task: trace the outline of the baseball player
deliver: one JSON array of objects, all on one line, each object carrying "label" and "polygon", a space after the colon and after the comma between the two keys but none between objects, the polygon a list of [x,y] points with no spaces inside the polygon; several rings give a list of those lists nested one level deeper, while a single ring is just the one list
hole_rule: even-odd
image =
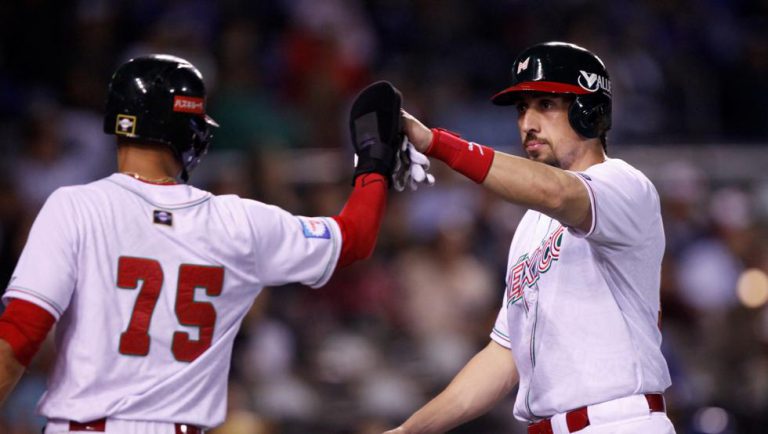
[{"label": "baseball player", "polygon": [[512,85],[492,97],[495,104],[516,106],[518,125],[527,159],[504,154],[441,129],[429,129],[404,112],[405,133],[418,150],[438,159],[507,200],[528,208],[511,242],[504,296],[489,344],[467,363],[445,390],[389,434],[440,433],[482,414],[519,384],[514,410],[515,418],[528,423],[528,434],[598,434],[617,433],[660,434],[675,433],[666,415],[663,392],[670,384],[668,368],[660,350],[661,336],[658,326],[660,266],[665,244],[657,190],[642,173],[624,161],[606,156],[606,133],[611,125],[611,83],[603,62],[595,54],[573,44],[553,42],[536,45],[523,51],[512,64]]},{"label": "baseball player", "polygon": [[[55,322],[57,359],[38,409],[48,420],[44,433],[97,432],[128,434],[196,434],[224,422],[227,380],[234,339],[242,319],[263,287],[297,281],[316,288],[325,285],[335,269],[371,255],[386,202],[387,185],[394,163],[394,152],[402,140],[382,126],[400,123],[399,94],[385,84],[362,92],[353,106],[353,138],[358,159],[353,190],[343,211],[333,218],[295,216],[279,208],[232,195],[217,196],[184,183],[207,149],[216,123],[205,114],[206,94],[201,74],[191,63],[174,56],[154,55],[131,60],[117,69],[109,85],[104,131],[117,136],[118,173],[86,185],[59,188],[48,199],[37,217],[3,300],[8,305],[0,320],[0,402],[7,396]],[[371,102],[370,94],[392,104],[384,109]],[[356,124],[357,117],[374,118],[374,123]]]}]

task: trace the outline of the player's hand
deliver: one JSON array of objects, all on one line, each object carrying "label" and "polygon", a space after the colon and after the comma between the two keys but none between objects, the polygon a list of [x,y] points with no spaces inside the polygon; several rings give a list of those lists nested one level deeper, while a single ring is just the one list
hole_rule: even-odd
[{"label": "player's hand", "polygon": [[408,432],[402,426],[395,429],[384,432],[383,434],[408,434]]},{"label": "player's hand", "polygon": [[404,110],[401,110],[403,126],[403,130],[410,141],[419,152],[424,153],[426,152],[430,145],[433,137],[432,131],[410,114]]},{"label": "player's hand", "polygon": [[395,166],[392,176],[393,185],[395,190],[401,192],[408,187],[413,191],[417,191],[419,184],[425,184],[431,187],[435,182],[435,177],[429,172],[430,164],[429,158],[416,150],[413,144],[404,137],[402,144],[397,152]]},{"label": "player's hand", "polygon": [[402,97],[400,93],[391,83],[384,81],[379,81],[368,86],[358,95],[352,106],[349,119],[351,136],[357,159],[352,183],[359,175],[372,172],[382,174],[390,181],[395,164],[395,156],[403,140],[401,113]]}]

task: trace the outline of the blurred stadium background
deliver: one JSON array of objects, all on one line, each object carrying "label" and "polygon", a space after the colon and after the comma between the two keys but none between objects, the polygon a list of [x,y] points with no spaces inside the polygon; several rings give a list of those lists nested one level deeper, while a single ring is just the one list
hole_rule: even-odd
[{"label": "blurred stadium background", "polygon": [[[346,124],[347,110],[357,90],[375,79],[389,79],[403,91],[406,108],[432,126],[442,126],[500,150],[520,154],[514,111],[490,105],[489,97],[505,85],[513,57],[530,43],[564,39],[585,46],[602,57],[613,77],[615,126],[609,136],[609,154],[637,165],[651,177],[661,194],[668,242],[662,281],[664,350],[675,382],[667,394],[670,416],[681,434],[765,433],[768,425],[768,209],[768,2],[762,0],[539,1],[503,0],[220,0],[5,0],[0,7],[0,280],[7,283],[32,221],[43,201],[57,186],[88,182],[114,171],[114,139],[101,133],[101,108],[109,75],[118,64],[138,54],[164,52],[187,58],[202,70],[210,91],[210,114],[222,125],[210,153],[191,178],[193,184],[217,193],[233,193],[271,203],[303,216],[338,214],[350,188],[351,161]],[[502,202],[435,163],[436,187],[392,196],[374,258],[338,273],[322,291],[294,286],[267,289],[256,302],[237,340],[230,379],[229,416],[215,434],[376,433],[397,423],[441,389],[473,353],[486,344],[502,293],[508,243],[523,210]],[[0,414],[0,433],[36,434],[45,422],[33,414],[55,351],[47,345]],[[512,395],[488,414],[453,433],[525,433],[524,425],[511,420]]]}]

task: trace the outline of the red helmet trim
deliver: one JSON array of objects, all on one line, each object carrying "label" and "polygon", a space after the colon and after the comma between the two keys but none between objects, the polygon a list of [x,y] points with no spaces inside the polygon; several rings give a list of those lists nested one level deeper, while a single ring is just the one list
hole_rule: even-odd
[{"label": "red helmet trim", "polygon": [[503,98],[510,94],[529,91],[538,92],[556,93],[577,94],[581,95],[593,93],[577,85],[557,82],[539,81],[527,81],[509,87],[496,94],[491,98],[494,103],[500,104],[504,104],[508,102],[508,98]]}]

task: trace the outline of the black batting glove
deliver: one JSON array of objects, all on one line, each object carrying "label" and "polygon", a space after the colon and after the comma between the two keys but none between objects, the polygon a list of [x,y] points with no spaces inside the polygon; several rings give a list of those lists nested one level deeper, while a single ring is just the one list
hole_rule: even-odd
[{"label": "black batting glove", "polygon": [[396,153],[403,140],[401,117],[402,95],[391,83],[384,81],[378,81],[365,88],[357,97],[352,106],[350,114],[350,132],[357,159],[357,164],[354,171],[353,182],[359,175],[373,172],[381,174],[386,178],[391,187],[391,176],[394,169]]}]

